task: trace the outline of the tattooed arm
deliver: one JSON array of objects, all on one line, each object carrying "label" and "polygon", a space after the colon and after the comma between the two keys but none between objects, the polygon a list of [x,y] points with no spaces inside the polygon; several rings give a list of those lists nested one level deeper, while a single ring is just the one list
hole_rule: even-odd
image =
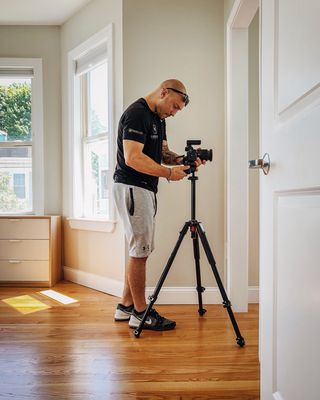
[{"label": "tattooed arm", "polygon": [[180,165],[182,164],[183,156],[181,156],[169,150],[168,144],[167,141],[163,140],[162,149],[162,160],[163,164],[170,165]]}]

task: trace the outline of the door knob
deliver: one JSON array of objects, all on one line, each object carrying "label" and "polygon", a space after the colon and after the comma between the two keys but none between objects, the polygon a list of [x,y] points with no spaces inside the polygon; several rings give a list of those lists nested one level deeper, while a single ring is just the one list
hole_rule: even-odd
[{"label": "door knob", "polygon": [[268,153],[265,153],[262,159],[249,160],[249,169],[262,169],[263,172],[266,176],[269,172],[270,168],[270,158]]}]

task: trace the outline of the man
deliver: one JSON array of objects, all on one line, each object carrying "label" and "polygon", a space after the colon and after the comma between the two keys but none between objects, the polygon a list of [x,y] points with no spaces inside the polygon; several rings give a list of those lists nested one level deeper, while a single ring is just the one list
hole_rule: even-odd
[{"label": "man", "polygon": [[[118,210],[123,222],[129,249],[129,259],[126,267],[125,282],[122,300],[116,308],[115,321],[129,321],[130,328],[138,328],[146,308],[145,292],[146,260],[154,248],[155,217],[157,210],[157,203],[156,196],[159,177],[165,178],[169,181],[179,181],[187,176],[185,172],[189,167],[182,165],[182,157],[170,151],[167,143],[165,119],[176,114],[188,104],[189,100],[185,87],[182,82],[174,79],[164,81],[154,91],[130,105],[120,118],[117,143],[117,163],[114,175],[114,197]],[[173,329],[176,323],[159,315],[156,310],[152,308],[143,328],[161,331]],[[160,164],[177,165],[170,168]],[[200,165],[200,159],[196,165]]]}]

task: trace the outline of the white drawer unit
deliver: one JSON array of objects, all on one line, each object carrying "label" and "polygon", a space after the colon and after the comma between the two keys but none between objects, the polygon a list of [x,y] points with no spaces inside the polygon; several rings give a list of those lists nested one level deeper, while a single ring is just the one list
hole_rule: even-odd
[{"label": "white drawer unit", "polygon": [[40,240],[36,239],[34,240],[30,239],[26,240],[22,239],[0,239],[0,260],[49,260],[49,240]]},{"label": "white drawer unit", "polygon": [[[34,261],[14,260],[5,260],[7,261],[0,260],[0,266],[1,282],[2,284],[11,282],[20,283],[28,282],[30,285],[30,279],[32,283],[33,282],[49,282],[49,261],[42,261],[38,260]],[[47,287],[47,284],[43,285]]]},{"label": "white drawer unit", "polygon": [[2,216],[0,219],[0,286],[20,286],[51,287],[61,279],[61,216],[28,216],[6,217]]},{"label": "white drawer unit", "polygon": [[0,239],[49,239],[50,227],[50,219],[46,218],[41,218],[37,219],[36,217],[26,218],[17,217],[15,218],[1,218],[0,223]]}]

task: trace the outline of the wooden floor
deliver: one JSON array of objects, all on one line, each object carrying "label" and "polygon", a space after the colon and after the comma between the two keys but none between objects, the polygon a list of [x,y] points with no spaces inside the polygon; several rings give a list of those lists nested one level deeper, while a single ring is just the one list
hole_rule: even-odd
[{"label": "wooden floor", "polygon": [[1,300],[14,296],[29,295],[50,306],[48,309],[24,315],[5,303],[0,301],[0,399],[66,400],[147,399],[229,399],[244,400],[259,399],[258,326],[258,305],[250,305],[249,313],[235,314],[240,330],[246,341],[246,346],[242,349],[236,344],[234,332],[226,311],[221,305],[206,305],[207,312],[204,317],[198,317],[197,305],[156,306],[159,312],[177,321],[177,327],[174,331],[160,332],[143,331],[139,339],[134,337],[126,322],[113,322],[113,314],[118,298],[67,282],[61,282],[53,289],[79,300],[76,304],[62,305],[37,293],[42,289],[22,288],[0,288]]}]

